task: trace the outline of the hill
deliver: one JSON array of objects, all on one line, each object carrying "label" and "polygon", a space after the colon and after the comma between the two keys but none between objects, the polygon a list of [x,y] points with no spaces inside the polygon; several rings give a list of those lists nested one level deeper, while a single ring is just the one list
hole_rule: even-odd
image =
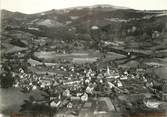
[{"label": "hill", "polygon": [[2,10],[2,53],[11,52],[10,49],[13,49],[12,53],[20,50],[19,49],[13,50],[14,47],[19,47],[21,51],[24,50],[36,52],[43,51],[54,51],[60,53],[68,53],[79,50],[90,50],[88,49],[98,50],[102,52],[114,52],[129,57],[127,53],[130,53],[130,60],[128,57],[128,61],[132,60],[131,59],[139,61],[145,61],[146,58],[152,58],[149,60],[158,59],[163,59],[167,57],[166,49],[167,45],[167,11],[165,10],[143,11],[127,8],[108,5],[94,5],[96,6],[79,7],[56,10],[52,10],[44,12],[33,14],[25,14],[18,12],[13,12]]}]

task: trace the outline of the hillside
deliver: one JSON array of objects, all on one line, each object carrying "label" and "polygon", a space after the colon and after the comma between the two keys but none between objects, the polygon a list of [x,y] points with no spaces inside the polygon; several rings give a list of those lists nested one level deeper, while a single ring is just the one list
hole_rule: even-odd
[{"label": "hillside", "polygon": [[[160,59],[164,59],[162,63],[166,62],[167,52],[167,11],[141,11],[122,7],[118,7],[109,5],[97,5],[93,6],[81,7],[70,8],[58,10],[52,10],[40,13],[32,14],[25,14],[17,12],[13,12],[2,10],[2,43],[1,41],[2,48],[1,55],[21,51],[33,52],[48,51],[54,51],[58,53],[70,53],[72,52],[92,49],[94,50],[98,50],[102,52],[113,52],[122,55],[126,56],[123,62],[120,60],[116,60],[116,62],[121,63],[126,63],[132,60],[140,62],[151,61],[156,61]],[[129,58],[128,53],[131,53]]]}]

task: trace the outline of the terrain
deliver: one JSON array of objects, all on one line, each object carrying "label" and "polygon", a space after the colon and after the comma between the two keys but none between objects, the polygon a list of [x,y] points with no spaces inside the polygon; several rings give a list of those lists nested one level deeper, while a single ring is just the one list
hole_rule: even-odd
[{"label": "terrain", "polygon": [[[33,14],[26,14],[19,12],[13,12],[5,10],[1,10],[2,21],[1,34],[1,64],[2,64],[9,60],[16,62],[21,61],[22,65],[27,67],[32,71],[38,74],[39,73],[57,73],[61,71],[55,70],[49,71],[47,67],[38,69],[34,66],[45,64],[49,66],[54,65],[69,64],[74,63],[78,64],[98,62],[102,62],[100,67],[103,67],[104,63],[112,61],[115,64],[120,68],[146,68],[148,73],[154,73],[161,79],[167,79],[167,10],[157,10],[153,11],[147,10],[138,10],[121,7],[117,7],[109,5],[94,5],[96,6],[78,7],[56,10],[54,9],[49,11]],[[20,95],[24,98],[28,97],[17,92],[14,95]],[[2,89],[1,93],[4,95],[7,92]],[[16,64],[16,69],[20,69],[20,66]],[[8,106],[11,104],[15,106],[12,101]],[[22,103],[21,99],[18,103]],[[7,99],[8,102],[10,99]]]},{"label": "terrain", "polygon": [[[96,6],[81,7],[77,7],[58,10],[52,10],[44,12],[33,14],[25,14],[18,12],[12,12],[5,10],[1,10],[2,16],[2,21],[1,44],[1,54],[3,59],[4,54],[8,54],[20,52],[29,53],[29,55],[23,56],[27,59],[34,59],[38,61],[44,61],[51,62],[57,56],[56,54],[83,53],[91,54],[90,51],[100,51],[100,53],[106,53],[106,60],[113,60],[120,65],[130,65],[134,63],[143,63],[150,66],[166,66],[167,48],[167,11],[163,10],[150,11],[145,10],[141,11],[122,7],[116,7],[109,5],[94,5]],[[42,52],[48,53],[45,60],[45,58],[39,58],[35,55]],[[54,54],[49,54],[50,52],[54,52]],[[101,58],[97,52],[98,58]],[[95,53],[93,57],[96,57]],[[70,57],[64,57],[65,59]]]}]

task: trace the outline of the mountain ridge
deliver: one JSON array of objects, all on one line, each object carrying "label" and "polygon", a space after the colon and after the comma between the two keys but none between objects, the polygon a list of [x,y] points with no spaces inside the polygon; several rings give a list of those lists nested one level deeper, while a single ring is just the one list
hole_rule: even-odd
[{"label": "mountain ridge", "polygon": [[51,11],[56,11],[71,10],[80,10],[84,8],[90,8],[88,9],[99,8],[106,8],[121,9],[128,9],[140,11],[167,11],[167,9],[165,10],[139,10],[135,9],[122,6],[117,6],[109,4],[94,4],[96,5],[82,6],[68,7],[68,8],[54,9],[48,10],[35,13],[24,13],[20,11],[12,11],[5,9],[1,9],[1,11],[0,9],[1,13],[6,11],[9,12],[15,13],[19,13],[27,15],[30,15],[43,13]]}]

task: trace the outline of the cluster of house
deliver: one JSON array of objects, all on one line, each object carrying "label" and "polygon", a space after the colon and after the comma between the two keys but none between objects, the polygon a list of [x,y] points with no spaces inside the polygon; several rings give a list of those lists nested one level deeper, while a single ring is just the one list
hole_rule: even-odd
[{"label": "cluster of house", "polygon": [[[136,80],[143,85],[139,85],[142,89],[143,87],[146,89],[153,88],[154,84],[152,79],[146,77],[145,75],[145,71],[142,69],[137,69],[135,74],[131,73],[127,71],[119,72],[119,70],[115,69],[111,69],[111,66],[106,66],[106,69],[102,70],[98,70],[87,65],[77,65],[71,66],[65,65],[61,65],[58,69],[64,72],[61,75],[60,73],[54,74],[42,74],[42,75],[34,73],[25,73],[25,71],[21,68],[20,68],[16,78],[16,82],[13,87],[20,87],[22,88],[24,92],[29,92],[32,90],[41,90],[45,92],[49,95],[49,99],[45,100],[46,104],[54,108],[66,107],[67,108],[72,108],[75,106],[74,102],[78,101],[81,106],[84,102],[88,101],[89,98],[96,97],[104,97],[108,96],[109,97],[113,94],[127,94],[131,93],[127,87],[132,85],[134,86],[133,82],[131,83],[126,84],[126,82],[134,81]],[[41,103],[37,101],[36,101],[33,103]],[[68,74],[64,74],[65,71]],[[136,92],[139,93],[141,92]]]}]

